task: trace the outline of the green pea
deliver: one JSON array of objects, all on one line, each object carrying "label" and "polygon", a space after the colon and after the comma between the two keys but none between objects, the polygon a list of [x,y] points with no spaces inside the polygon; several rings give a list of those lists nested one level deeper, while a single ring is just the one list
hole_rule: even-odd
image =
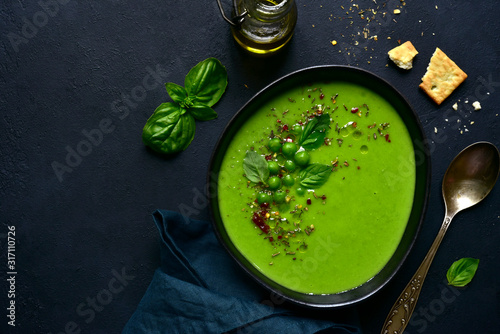
[{"label": "green pea", "polygon": [[279,173],[279,166],[277,162],[272,160],[270,161],[268,161],[268,167],[270,174],[271,174],[275,175]]},{"label": "green pea", "polygon": [[301,151],[296,153],[295,154],[294,159],[296,164],[300,166],[304,166],[308,164],[310,160],[310,157],[308,152],[306,151]]},{"label": "green pea", "polygon": [[268,145],[271,151],[275,152],[279,152],[282,146],[281,141],[279,138],[274,138],[269,141]]},{"label": "green pea", "polygon": [[292,187],[295,182],[294,177],[292,175],[288,174],[289,175],[285,175],[282,179],[283,184],[288,187]]},{"label": "green pea", "polygon": [[296,165],[294,161],[292,160],[286,160],[284,164],[284,166],[288,171],[292,172],[296,169]]},{"label": "green pea", "polygon": [[285,157],[289,159],[291,159],[295,154],[297,150],[298,149],[296,144],[292,142],[286,142],[282,147],[282,152]]},{"label": "green pea", "polygon": [[272,199],[271,195],[267,192],[261,192],[257,194],[257,202],[260,204],[266,203],[270,203]]},{"label": "green pea", "polygon": [[300,196],[304,196],[307,191],[307,190],[301,187],[298,187],[296,190],[297,194]]},{"label": "green pea", "polygon": [[274,190],[279,189],[281,186],[281,179],[277,176],[272,176],[274,177],[270,177],[268,180],[269,189]]},{"label": "green pea", "polygon": [[274,202],[278,204],[283,203],[285,200],[287,195],[286,192],[279,190],[275,192],[273,198],[274,196]]},{"label": "green pea", "polygon": [[298,134],[302,132],[302,126],[298,124],[295,124],[293,127],[293,131]]}]

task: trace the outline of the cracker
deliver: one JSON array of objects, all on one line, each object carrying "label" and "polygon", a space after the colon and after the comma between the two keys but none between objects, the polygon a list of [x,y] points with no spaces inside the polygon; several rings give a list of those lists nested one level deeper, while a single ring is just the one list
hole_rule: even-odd
[{"label": "cracker", "polygon": [[425,74],[422,78],[422,83],[418,86],[421,88],[439,105],[467,78],[467,74],[463,71],[442,51],[437,47],[428,66]]},{"label": "cracker", "polygon": [[392,49],[388,52],[389,58],[399,67],[408,70],[412,68],[412,63],[413,59],[418,53],[418,52],[410,41],[408,41]]}]

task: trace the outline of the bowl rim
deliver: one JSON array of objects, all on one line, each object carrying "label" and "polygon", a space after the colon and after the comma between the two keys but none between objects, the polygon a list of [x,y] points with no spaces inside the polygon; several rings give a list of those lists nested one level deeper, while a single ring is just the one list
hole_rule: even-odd
[{"label": "bowl rim", "polygon": [[[217,238],[229,254],[243,270],[265,289],[294,304],[307,307],[318,308],[335,308],[348,306],[366,299],[378,292],[396,275],[406,260],[416,241],[424,221],[428,205],[431,185],[431,157],[428,142],[421,122],[417,114],[405,96],[398,91],[394,86],[380,76],[369,71],[356,67],[340,65],[316,65],[293,71],[271,82],[255,94],[234,114],[224,128],[213,149],[209,164],[207,179],[210,217]],[[417,164],[417,156],[415,162],[418,171],[419,164],[424,173],[425,185],[419,185],[417,177],[411,214],[404,232],[395,252],[391,257],[388,263],[371,279],[359,286],[352,289],[334,294],[311,294],[301,293],[282,286],[261,273],[247,260],[249,264],[245,265],[242,261],[243,254],[239,253],[239,257],[234,252],[235,245],[227,245],[224,234],[219,228],[217,220],[223,225],[218,207],[217,180],[219,173],[219,165],[214,172],[214,165],[219,155],[224,155],[220,149],[227,136],[229,131],[240,118],[244,116],[246,109],[268,91],[298,76],[317,71],[338,71],[336,70],[355,73],[362,76],[367,76],[379,83],[391,92],[406,107],[407,115],[414,126],[413,128],[419,138],[415,138],[411,135],[415,155],[417,155],[416,145],[420,146],[418,152],[422,154],[422,162]],[[424,192],[421,196],[422,201],[418,213],[414,213],[417,188],[418,186]],[[390,270],[385,270],[393,260],[397,252],[401,252],[402,243],[407,233],[411,234],[397,261],[391,265]],[[386,275],[372,288],[359,290],[366,286],[382,273]],[[418,223],[409,231],[410,218],[415,214],[418,214]],[[353,296],[350,298],[340,298],[337,302],[335,296]],[[399,116],[403,118],[399,110],[395,108]],[[405,125],[409,131],[407,122],[403,119]],[[314,81],[321,81],[325,79],[318,79]],[[230,240],[226,233],[226,239]],[[318,299],[324,299],[318,303]],[[329,296],[333,298],[324,298]]]}]

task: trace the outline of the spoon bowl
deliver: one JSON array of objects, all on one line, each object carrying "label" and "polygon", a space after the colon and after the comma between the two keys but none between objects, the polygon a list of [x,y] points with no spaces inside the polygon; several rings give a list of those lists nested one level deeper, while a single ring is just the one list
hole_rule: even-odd
[{"label": "spoon bowl", "polygon": [[496,147],[490,143],[486,142],[478,142],[466,148],[456,156],[450,165],[443,179],[442,190],[444,201],[446,206],[447,214],[452,217],[461,210],[468,208],[479,202],[487,196],[495,184],[499,174],[499,153]]},{"label": "spoon bowl", "polygon": [[401,334],[408,324],[417,302],[426,275],[439,246],[453,218],[457,213],[482,201],[492,190],[498,178],[500,171],[500,155],[498,149],[492,144],[488,142],[478,142],[465,148],[453,159],[444,176],[442,186],[442,191],[446,209],[444,220],[437,236],[422,263],[391,309],[382,329],[382,334]]}]

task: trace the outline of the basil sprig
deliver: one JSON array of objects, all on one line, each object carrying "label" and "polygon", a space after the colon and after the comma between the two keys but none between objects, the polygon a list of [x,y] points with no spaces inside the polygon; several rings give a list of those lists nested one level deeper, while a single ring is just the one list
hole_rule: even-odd
[{"label": "basil sprig", "polygon": [[298,144],[306,149],[310,150],[318,148],[322,145],[326,136],[327,132],[329,128],[330,120],[330,116],[327,114],[322,114],[322,115],[315,117],[308,121],[299,139]]},{"label": "basil sprig", "polygon": [[300,183],[303,186],[308,189],[316,189],[320,187],[326,183],[331,173],[331,166],[322,164],[315,163],[308,166],[299,173]]},{"label": "basil sprig", "polygon": [[227,87],[227,75],[225,67],[216,58],[208,58],[191,69],[185,78],[184,87],[174,83],[166,83],[165,87],[173,102],[162,103],[155,111],[145,124],[142,135],[143,142],[157,152],[168,154],[175,153],[186,149],[193,140],[195,132],[195,120],[204,121],[215,119],[218,114],[211,108],[220,98]]},{"label": "basil sprig", "polygon": [[258,183],[260,182],[265,183],[268,178],[270,173],[269,171],[268,164],[264,156],[261,155],[254,151],[247,151],[245,157],[243,161],[243,166],[246,176],[251,182]]},{"label": "basil sprig", "polygon": [[447,275],[448,284],[454,286],[458,287],[462,287],[466,285],[471,281],[475,274],[477,270],[479,263],[479,259],[469,258],[463,258],[454,262],[451,266],[447,272],[446,277]]}]

